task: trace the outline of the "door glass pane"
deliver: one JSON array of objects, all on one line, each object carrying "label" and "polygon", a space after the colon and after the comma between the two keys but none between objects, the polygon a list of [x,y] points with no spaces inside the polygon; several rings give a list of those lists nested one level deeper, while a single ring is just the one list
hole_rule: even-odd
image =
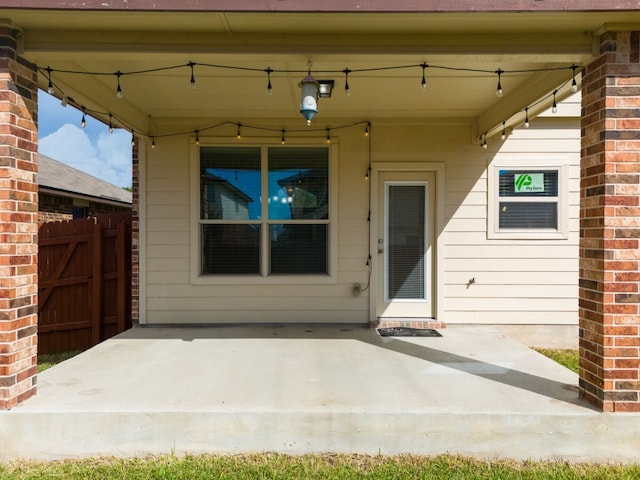
[{"label": "door glass pane", "polygon": [[271,147],[268,152],[269,220],[276,220],[327,219],[329,203],[328,170],[328,148],[282,147]]},{"label": "door glass pane", "polygon": [[251,147],[201,147],[200,152],[200,187],[201,219],[244,220],[255,220],[261,218],[261,204],[260,200],[261,190],[261,156],[259,148]]},{"label": "door glass pane", "polygon": [[387,261],[387,291],[389,299],[425,299],[425,185],[388,185],[388,204]]}]

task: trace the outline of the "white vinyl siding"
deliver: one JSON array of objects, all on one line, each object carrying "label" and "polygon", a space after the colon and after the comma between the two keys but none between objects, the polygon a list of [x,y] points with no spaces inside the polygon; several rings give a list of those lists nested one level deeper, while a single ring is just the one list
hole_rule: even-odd
[{"label": "white vinyl siding", "polygon": [[[471,177],[466,183],[464,169],[448,172],[448,178],[457,173],[458,179],[451,184],[459,191],[454,193],[451,188],[447,190],[448,212],[451,216],[446,233],[445,284],[445,308],[447,321],[451,323],[506,324],[577,324],[579,212],[579,155],[580,141],[579,118],[558,118],[549,116],[535,119],[529,129],[519,128],[494,152],[487,155],[487,168],[482,182]],[[537,231],[530,232],[523,240],[522,234],[501,237],[496,235],[490,216],[496,209],[497,194],[488,187],[499,165],[530,167],[533,161],[536,169],[558,168],[565,177],[564,211],[558,219],[565,222],[563,234],[546,235]],[[471,190],[465,191],[465,184],[471,185]]]},{"label": "white vinyl siding", "polygon": [[[437,206],[442,208],[441,228],[435,234],[441,247],[436,258],[439,263],[434,298],[439,320],[452,324],[577,324],[579,177],[579,118],[546,116],[532,120],[530,129],[518,129],[504,142],[492,138],[486,151],[470,140],[474,137],[471,125],[454,122],[387,120],[373,124],[371,159],[375,162],[407,164],[442,164],[444,195]],[[144,208],[142,260],[145,282],[141,304],[146,324],[247,323],[264,322],[369,323],[370,299],[368,255],[371,251],[376,262],[375,239],[368,222],[370,181],[365,180],[369,156],[362,129],[356,127],[332,134],[331,167],[332,207],[330,235],[331,253],[330,276],[326,278],[272,278],[228,282],[223,278],[198,279],[198,265],[193,266],[193,242],[198,215],[197,180],[190,171],[190,152],[197,147],[186,138],[165,139],[152,150],[148,147],[144,160]],[[493,161],[525,165],[535,157],[542,165],[567,165],[567,238],[497,239],[487,238],[488,209],[493,205],[487,188]],[[265,134],[264,138],[242,139],[246,144],[269,142],[279,146],[279,139]],[[325,136],[309,134],[300,144],[319,144]],[[235,140],[236,129],[231,128],[215,141]],[[360,284],[364,291],[358,297],[352,294],[353,284]],[[208,140],[200,136],[201,145]]]}]

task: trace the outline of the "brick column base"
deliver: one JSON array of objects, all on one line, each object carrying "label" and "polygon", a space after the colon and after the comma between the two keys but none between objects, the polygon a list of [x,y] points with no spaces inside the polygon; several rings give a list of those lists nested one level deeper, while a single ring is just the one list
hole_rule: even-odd
[{"label": "brick column base", "polygon": [[17,32],[9,27],[0,25],[0,409],[10,409],[36,392],[37,335],[37,248],[37,165],[36,161],[37,143],[37,70],[34,66],[16,54]]},{"label": "brick column base", "polygon": [[580,329],[580,387],[582,396],[606,412],[640,412],[640,165],[640,32],[608,32],[601,37],[599,58],[587,67],[583,82],[582,114],[579,303]]}]

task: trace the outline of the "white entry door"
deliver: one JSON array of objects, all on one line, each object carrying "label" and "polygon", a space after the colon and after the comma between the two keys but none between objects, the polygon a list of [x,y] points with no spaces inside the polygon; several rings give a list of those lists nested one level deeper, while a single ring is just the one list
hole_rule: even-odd
[{"label": "white entry door", "polygon": [[377,247],[377,268],[376,317],[381,318],[434,318],[432,301],[433,291],[432,279],[433,261],[433,210],[435,195],[434,173],[430,172],[380,172],[378,189],[378,211],[382,218],[378,218]]}]

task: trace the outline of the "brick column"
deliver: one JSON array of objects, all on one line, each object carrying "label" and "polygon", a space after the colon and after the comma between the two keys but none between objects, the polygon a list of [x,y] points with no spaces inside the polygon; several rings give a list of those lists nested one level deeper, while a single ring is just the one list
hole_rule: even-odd
[{"label": "brick column", "polygon": [[37,202],[37,72],[35,66],[17,55],[17,32],[9,27],[0,24],[0,409],[10,409],[36,392],[37,333]]},{"label": "brick column", "polygon": [[609,32],[600,37],[600,57],[587,67],[583,80],[581,161],[580,260],[579,315],[580,319],[580,388],[582,396],[606,412],[640,412],[640,186],[640,32]]},{"label": "brick column", "polygon": [[132,223],[131,264],[132,273],[131,298],[131,316],[133,324],[139,324],[139,306],[140,294],[139,290],[140,278],[140,221],[139,223],[140,215],[139,201],[140,197],[139,190],[139,139],[136,139],[132,147]]}]

